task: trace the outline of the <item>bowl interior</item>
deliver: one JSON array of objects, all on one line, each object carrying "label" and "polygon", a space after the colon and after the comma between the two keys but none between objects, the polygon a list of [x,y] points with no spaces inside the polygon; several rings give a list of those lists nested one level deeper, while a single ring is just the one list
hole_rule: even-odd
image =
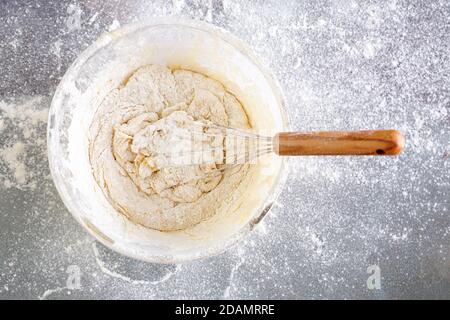
[{"label": "bowl interior", "polygon": [[97,107],[111,90],[119,86],[135,69],[147,64],[159,64],[174,68],[182,68],[202,73],[219,81],[240,100],[249,116],[252,126],[262,133],[269,135],[285,129],[286,125],[282,106],[283,102],[279,89],[244,45],[229,34],[203,23],[183,22],[167,22],[132,25],[105,35],[82,53],[67,72],[60,84],[53,100],[49,116],[48,141],[50,166],[54,180],[64,202],[76,219],[97,239],[114,250],[145,261],[170,263],[196,259],[220,252],[248,232],[267,210],[280,190],[281,159],[269,155],[252,168],[237,197],[224,210],[225,214],[217,215],[189,229],[173,232],[162,232],[146,228],[132,223],[117,212],[110,204],[93,178],[88,157],[89,127]]}]

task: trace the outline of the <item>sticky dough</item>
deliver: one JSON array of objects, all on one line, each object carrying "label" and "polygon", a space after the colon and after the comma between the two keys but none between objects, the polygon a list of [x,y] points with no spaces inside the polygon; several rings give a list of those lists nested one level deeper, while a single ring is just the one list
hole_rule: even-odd
[{"label": "sticky dough", "polygon": [[[150,228],[165,231],[185,229],[211,217],[220,209],[222,203],[232,198],[249,169],[245,166],[240,166],[225,172],[218,171],[215,163],[170,166],[162,155],[173,148],[182,146],[183,140],[175,141],[166,139],[175,128],[190,130],[192,124],[199,120],[237,128],[250,128],[247,116],[239,101],[218,82],[201,74],[185,70],[173,70],[157,65],[149,65],[139,69],[127,80],[125,84],[109,93],[97,110],[90,128],[89,155],[94,177],[111,204],[121,213],[134,222]],[[210,140],[211,147],[222,142]]]}]

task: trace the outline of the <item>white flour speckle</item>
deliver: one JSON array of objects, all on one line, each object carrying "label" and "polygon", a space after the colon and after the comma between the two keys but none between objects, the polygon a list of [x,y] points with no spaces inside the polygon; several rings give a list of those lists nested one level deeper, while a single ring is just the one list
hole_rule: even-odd
[{"label": "white flour speckle", "polygon": [[33,151],[45,149],[45,132],[48,109],[48,101],[41,97],[33,97],[31,98],[21,98],[11,102],[0,101],[0,113],[2,117],[0,125],[3,137],[0,147],[0,161],[3,161],[6,170],[2,177],[3,184],[5,188],[9,188],[13,186],[17,188],[34,188],[38,185],[36,179],[37,174],[33,168],[33,164],[39,161]]}]

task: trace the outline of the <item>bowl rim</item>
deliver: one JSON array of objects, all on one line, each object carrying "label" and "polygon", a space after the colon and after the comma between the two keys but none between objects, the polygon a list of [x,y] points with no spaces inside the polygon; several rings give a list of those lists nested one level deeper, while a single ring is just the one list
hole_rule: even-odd
[{"label": "bowl rim", "polygon": [[284,187],[289,173],[288,158],[281,159],[281,165],[278,173],[270,190],[270,196],[264,200],[257,213],[239,230],[223,242],[217,245],[203,249],[194,255],[180,254],[170,256],[152,255],[141,255],[133,251],[126,251],[123,246],[117,246],[101,236],[86,225],[69,202],[67,192],[63,190],[62,177],[54,168],[56,159],[51,142],[52,120],[56,110],[61,105],[65,85],[85,62],[97,52],[115,40],[137,31],[166,25],[192,28],[218,36],[248,58],[261,72],[273,91],[279,102],[278,106],[283,124],[284,129],[289,130],[290,126],[289,117],[285,108],[286,99],[279,83],[269,68],[264,65],[248,44],[230,32],[218,26],[202,21],[174,17],[152,18],[150,22],[138,22],[125,25],[115,30],[100,35],[98,39],[81,52],[67,70],[58,85],[53,96],[48,115],[47,130],[47,153],[50,171],[54,184],[64,204],[70,213],[89,235],[108,248],[125,256],[142,261],[153,263],[170,264],[183,263],[212,257],[221,254],[250,234],[253,229],[260,223],[273,206]]}]

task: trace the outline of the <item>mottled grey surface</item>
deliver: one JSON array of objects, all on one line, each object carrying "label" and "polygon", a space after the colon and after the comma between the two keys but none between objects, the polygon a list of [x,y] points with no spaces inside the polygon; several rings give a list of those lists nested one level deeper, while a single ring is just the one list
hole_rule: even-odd
[{"label": "mottled grey surface", "polygon": [[[14,1],[0,0],[0,298],[54,299],[79,298],[354,298],[362,299],[450,298],[449,140],[450,134],[450,1],[244,1],[93,1]],[[396,128],[405,132],[407,140],[406,151],[399,158],[292,158],[289,180],[276,206],[247,240],[218,257],[178,266],[147,264],[122,257],[93,241],[74,220],[62,203],[52,183],[47,164],[45,139],[46,113],[59,80],[75,57],[102,33],[125,23],[173,15],[205,20],[225,28],[248,43],[274,72],[284,91],[293,129],[303,130]],[[381,275],[381,289],[369,289],[367,267],[377,264]]]}]

